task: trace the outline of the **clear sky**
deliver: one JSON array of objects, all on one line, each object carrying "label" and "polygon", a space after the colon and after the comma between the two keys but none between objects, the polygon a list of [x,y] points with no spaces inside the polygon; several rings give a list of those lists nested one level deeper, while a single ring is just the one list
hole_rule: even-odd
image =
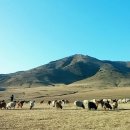
[{"label": "clear sky", "polygon": [[30,69],[64,57],[76,54],[82,54],[87,55],[103,60],[126,61],[130,61],[130,0],[0,0],[0,74],[4,73],[8,73]]}]

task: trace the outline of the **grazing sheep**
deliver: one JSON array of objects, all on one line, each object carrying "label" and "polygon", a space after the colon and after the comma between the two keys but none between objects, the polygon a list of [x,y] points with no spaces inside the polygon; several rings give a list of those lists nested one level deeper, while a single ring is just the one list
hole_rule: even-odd
[{"label": "grazing sheep", "polygon": [[56,101],[55,104],[55,106],[58,110],[58,108],[62,109],[63,108],[61,102]]},{"label": "grazing sheep", "polygon": [[6,102],[4,100],[0,102],[0,109],[5,108],[6,110]]},{"label": "grazing sheep", "polygon": [[54,108],[55,106],[55,102],[57,102],[57,100],[55,100],[51,102],[51,104]]},{"label": "grazing sheep", "polygon": [[39,104],[43,104],[44,100],[43,100],[39,102],[41,103]]},{"label": "grazing sheep", "polygon": [[88,100],[83,100],[84,105],[85,104],[88,104]]},{"label": "grazing sheep", "polygon": [[112,99],[112,102],[118,102],[118,99]]},{"label": "grazing sheep", "polygon": [[112,106],[108,103],[104,103],[104,105],[103,106],[105,110],[108,109],[112,109]]},{"label": "grazing sheep", "polygon": [[103,101],[103,99],[101,100],[100,101],[102,108],[104,108],[104,110],[109,109],[107,110],[112,109],[112,107],[109,102],[107,99],[107,101]]},{"label": "grazing sheep", "polygon": [[15,109],[16,103],[16,101],[11,102],[7,103],[6,108],[9,109],[10,108],[11,110],[11,108]]},{"label": "grazing sheep", "polygon": [[112,105],[113,110],[117,109],[118,107],[118,103],[117,102],[113,102]]},{"label": "grazing sheep", "polygon": [[125,97],[123,100],[122,98],[122,103],[127,103],[127,101]]},{"label": "grazing sheep", "polygon": [[22,108],[25,101],[19,101],[17,105],[17,108],[20,108],[18,107]]},{"label": "grazing sheep", "polygon": [[30,101],[30,110],[34,107],[35,103],[35,101]]},{"label": "grazing sheep", "polygon": [[47,104],[49,105],[53,102],[50,101],[49,100]]},{"label": "grazing sheep", "polygon": [[128,98],[126,98],[126,101],[127,103],[130,102],[130,99]]},{"label": "grazing sheep", "polygon": [[122,103],[128,103],[130,100],[129,98],[124,98],[123,100],[122,98]]},{"label": "grazing sheep", "polygon": [[84,109],[85,109],[85,107],[82,101],[75,101],[74,104],[76,107],[80,107]]},{"label": "grazing sheep", "polygon": [[56,102],[59,102],[62,106],[65,105],[65,100],[59,100]]},{"label": "grazing sheep", "polygon": [[64,104],[68,104],[70,102],[68,100],[64,99],[59,101],[62,101],[63,106]]},{"label": "grazing sheep", "polygon": [[118,99],[118,103],[122,103],[122,99]]},{"label": "grazing sheep", "polygon": [[67,104],[69,103],[69,100],[64,100],[66,105]]},{"label": "grazing sheep", "polygon": [[114,100],[113,101],[112,106],[113,110],[117,109],[118,107],[118,100],[116,99]]},{"label": "grazing sheep", "polygon": [[96,99],[92,99],[91,102],[96,103],[98,101]]},{"label": "grazing sheep", "polygon": [[109,103],[112,103],[114,101],[111,99],[107,99]]},{"label": "grazing sheep", "polygon": [[103,99],[102,98],[103,102],[107,102],[112,103],[112,99]]},{"label": "grazing sheep", "polygon": [[86,109],[88,106],[88,102],[90,101],[86,100],[83,100],[83,103]]},{"label": "grazing sheep", "polygon": [[107,99],[102,99],[103,102],[107,102],[109,100]]},{"label": "grazing sheep", "polygon": [[88,108],[89,110],[93,109],[97,110],[98,105],[96,103],[89,101],[88,102]]}]

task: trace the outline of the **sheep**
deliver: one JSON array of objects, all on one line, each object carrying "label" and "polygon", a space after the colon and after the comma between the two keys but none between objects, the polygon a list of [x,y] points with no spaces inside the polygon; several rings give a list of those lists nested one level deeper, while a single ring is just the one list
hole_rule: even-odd
[{"label": "sheep", "polygon": [[55,102],[57,102],[57,100],[55,100],[51,102],[51,104],[54,108],[55,106]]},{"label": "sheep", "polygon": [[[114,101],[111,99],[107,99],[109,103],[112,103]],[[114,98],[114,100],[115,100],[115,99]]]},{"label": "sheep", "polygon": [[55,102],[55,106],[58,110],[58,108],[62,109],[63,107],[62,108],[62,103],[57,101]]},{"label": "sheep", "polygon": [[101,103],[102,108],[104,108],[104,110],[108,109],[112,109],[112,107],[109,102],[108,100],[103,101],[103,99],[102,99],[98,102]]},{"label": "sheep", "polygon": [[84,109],[85,109],[85,107],[82,101],[75,101],[74,104],[76,107],[80,107]]},{"label": "sheep", "polygon": [[64,104],[68,104],[70,102],[68,100],[64,99],[60,101],[64,102],[62,103]]},{"label": "sheep", "polygon": [[88,100],[83,100],[84,105],[85,104],[88,104]]},{"label": "sheep", "polygon": [[6,102],[4,100],[0,102],[0,109],[5,108],[6,110]]},{"label": "sheep", "polygon": [[64,102],[63,100],[56,100],[52,101],[48,101],[48,105],[52,105],[52,106],[57,108],[58,110],[58,108],[62,109],[63,108],[62,104],[63,106]]},{"label": "sheep", "polygon": [[88,108],[89,110],[93,109],[97,110],[98,106],[98,104],[91,101],[88,101]]},{"label": "sheep", "polygon": [[48,101],[47,104],[49,105],[53,102],[50,101]]},{"label": "sheep", "polygon": [[92,99],[91,102],[96,103],[97,100],[96,99]]},{"label": "sheep", "polygon": [[65,104],[68,104],[69,102],[69,100],[65,100],[67,99],[61,101],[64,101]]},{"label": "sheep", "polygon": [[103,99],[102,98],[103,102],[107,102],[109,100],[107,99]]},{"label": "sheep", "polygon": [[122,103],[122,99],[118,99],[118,103]]},{"label": "sheep", "polygon": [[126,101],[127,103],[130,102],[130,99],[128,98],[126,98]]},{"label": "sheep", "polygon": [[86,100],[83,100],[83,103],[86,108],[88,107],[88,102],[90,101]]},{"label": "sheep", "polygon": [[122,103],[127,103],[128,102],[125,97],[123,100],[122,98]]},{"label": "sheep", "polygon": [[118,103],[117,102],[113,102],[112,105],[113,110],[117,109],[118,107]]},{"label": "sheep", "polygon": [[17,105],[17,108],[20,108],[18,107],[22,108],[25,101],[19,101]]},{"label": "sheep", "polygon": [[30,110],[34,107],[35,103],[35,101],[30,101]]},{"label": "sheep", "polygon": [[44,100],[43,100],[39,102],[41,103],[39,104],[43,104]]},{"label": "sheep", "polygon": [[122,103],[128,103],[130,100],[129,98],[124,98],[123,100],[122,98]]},{"label": "sheep", "polygon": [[59,100],[56,102],[59,102],[62,106],[65,105],[65,100]]},{"label": "sheep", "polygon": [[7,109],[11,108],[10,109],[12,108],[15,109],[16,103],[16,101],[11,102],[7,103],[6,108]]},{"label": "sheep", "polygon": [[113,101],[112,106],[113,110],[117,109],[118,107],[118,100],[116,99],[114,100]]},{"label": "sheep", "polygon": [[112,109],[112,106],[108,103],[104,103],[103,107],[105,110],[108,109]]}]

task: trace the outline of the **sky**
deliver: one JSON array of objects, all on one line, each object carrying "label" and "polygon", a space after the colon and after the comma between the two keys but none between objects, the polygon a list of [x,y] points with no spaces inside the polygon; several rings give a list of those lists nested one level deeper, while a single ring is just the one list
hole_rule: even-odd
[{"label": "sky", "polygon": [[101,60],[124,61],[130,61],[130,0],[0,0],[0,74],[12,73],[18,71],[28,70],[48,63],[52,61],[76,54],[80,54],[87,55],[94,57]]}]

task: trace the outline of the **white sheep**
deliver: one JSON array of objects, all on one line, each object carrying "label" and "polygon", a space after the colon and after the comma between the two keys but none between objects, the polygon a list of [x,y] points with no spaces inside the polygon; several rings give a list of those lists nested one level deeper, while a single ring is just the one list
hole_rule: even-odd
[{"label": "white sheep", "polygon": [[35,103],[35,101],[30,101],[30,110],[34,107]]},{"label": "white sheep", "polygon": [[122,103],[122,99],[118,99],[118,103]]},{"label": "white sheep", "polygon": [[55,102],[56,104],[57,100],[55,100],[51,102],[51,106],[55,107]]},{"label": "white sheep", "polygon": [[90,101],[86,100],[83,100],[83,103],[86,109],[88,106],[88,102]]},{"label": "white sheep", "polygon": [[11,102],[7,103],[6,108],[8,109],[11,108],[9,109],[14,108],[15,110],[16,102],[16,101]]}]

